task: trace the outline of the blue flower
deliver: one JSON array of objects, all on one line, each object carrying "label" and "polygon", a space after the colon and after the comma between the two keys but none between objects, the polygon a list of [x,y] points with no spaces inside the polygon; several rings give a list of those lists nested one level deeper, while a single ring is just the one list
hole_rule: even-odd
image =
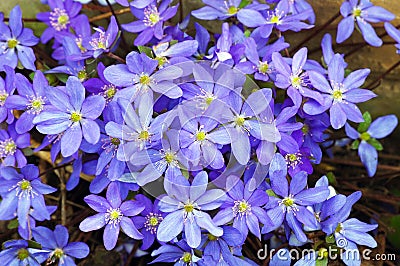
[{"label": "blue flower", "polygon": [[398,123],[398,118],[394,115],[389,115],[377,118],[376,120],[371,123],[369,114],[365,113],[363,117],[368,117],[368,124],[360,125],[357,132],[354,128],[352,128],[347,122],[345,126],[346,133],[350,138],[356,140],[355,145],[358,150],[359,157],[366,168],[368,173],[370,177],[374,175],[376,171],[378,162],[378,154],[377,150],[382,150],[383,148],[381,144],[377,140],[385,137],[392,133],[396,127]]},{"label": "blue flower", "polygon": [[106,68],[104,72],[104,75],[107,80],[117,86],[125,88],[119,91],[118,91],[115,97],[123,97],[133,102],[138,97],[142,97],[142,95],[147,95],[153,99],[153,91],[167,96],[173,99],[178,98],[182,96],[182,90],[175,84],[171,81],[182,76],[183,70],[176,66],[169,66],[157,71],[158,61],[150,58],[144,53],[140,54],[136,52],[132,52],[127,55],[126,60],[127,64],[112,65]]},{"label": "blue flower", "polygon": [[31,46],[35,46],[39,41],[39,39],[33,35],[33,31],[27,28],[23,28],[22,15],[20,7],[17,5],[11,10],[10,15],[9,25],[8,26],[1,21],[0,22],[0,31],[2,35],[0,37],[0,70],[3,71],[5,66],[9,66],[16,69],[19,60],[24,67],[31,70],[37,70],[34,63],[36,58],[32,49]]},{"label": "blue flower", "polygon": [[67,228],[61,225],[56,225],[54,232],[45,227],[40,226],[35,228],[32,233],[35,240],[42,245],[42,249],[47,252],[48,259],[50,262],[54,262],[58,261],[58,265],[72,266],[76,265],[73,258],[81,259],[86,257],[89,253],[89,248],[86,243],[80,242],[74,242],[68,243],[69,236]]},{"label": "blue flower", "polygon": [[46,252],[36,248],[29,247],[28,241],[24,240],[11,240],[4,243],[3,245],[5,249],[0,252],[0,259],[4,265],[19,265],[40,266],[46,259]]},{"label": "blue flower", "polygon": [[97,230],[105,226],[103,237],[104,245],[107,250],[110,250],[114,248],[117,242],[119,233],[121,228],[125,234],[134,239],[142,239],[143,235],[137,230],[130,217],[138,215],[145,207],[141,202],[129,200],[122,202],[120,192],[117,183],[111,183],[107,189],[106,198],[95,195],[89,195],[84,198],[85,202],[93,209],[98,212],[98,214],[88,217],[81,222],[79,226],[80,230],[86,232]]},{"label": "blue flower", "polygon": [[198,266],[197,262],[201,259],[194,254],[194,250],[183,240],[182,240],[173,245],[163,245],[159,248],[151,253],[152,256],[159,256],[150,263],[165,262],[175,262],[174,266]]},{"label": "blue flower", "polygon": [[26,165],[27,161],[26,157],[23,153],[22,149],[26,148],[30,146],[30,133],[17,134],[15,127],[15,123],[9,124],[7,130],[3,129],[0,129],[0,157],[2,160],[2,166],[15,166],[22,167]]},{"label": "blue flower", "polygon": [[50,39],[55,38],[60,44],[64,36],[68,33],[72,26],[72,25],[76,23],[79,17],[79,13],[82,7],[81,3],[75,2],[72,0],[47,0],[51,10],[50,12],[45,12],[37,14],[38,20],[42,21],[48,25],[49,27],[45,30],[41,36],[41,43],[47,43]]},{"label": "blue flower", "polygon": [[[307,242],[307,237],[303,231],[302,224],[312,228],[317,227],[317,221],[314,215],[307,207],[326,200],[329,195],[329,190],[327,186],[321,186],[313,188],[305,189],[307,185],[307,174],[304,172],[297,173],[292,179],[290,183],[290,188],[286,178],[287,172],[287,167],[286,162],[282,155],[277,153],[270,164],[269,175],[271,182],[271,187],[276,196],[270,196],[269,201],[265,207],[267,209],[267,213],[274,225],[271,227],[263,227],[263,233],[269,232],[279,227],[284,223],[293,231],[298,241],[303,242]],[[290,232],[286,232],[287,236],[288,236]]]},{"label": "blue flower", "polygon": [[196,175],[191,186],[185,177],[179,176],[171,180],[165,180],[164,185],[168,195],[162,196],[159,203],[160,211],[169,213],[159,225],[157,233],[157,240],[165,242],[170,241],[180,234],[184,230],[186,239],[190,247],[197,248],[201,242],[201,228],[205,229],[213,235],[217,237],[223,235],[223,230],[215,225],[210,216],[210,215],[204,211],[217,209],[223,202],[225,198],[225,191],[218,189],[206,190],[208,182],[208,177],[206,172],[202,171]]},{"label": "blue flower", "polygon": [[333,128],[336,129],[342,128],[348,120],[355,122],[362,122],[363,120],[362,114],[356,104],[370,99],[376,97],[376,94],[369,90],[359,88],[364,82],[371,70],[367,69],[356,70],[344,78],[344,68],[342,56],[337,53],[329,64],[328,73],[329,82],[323,75],[315,71],[310,71],[309,74],[310,81],[315,88],[322,92],[323,101],[319,103],[311,99],[311,100],[304,104],[304,110],[307,114],[314,115],[320,114],[329,109],[330,111],[330,121]]},{"label": "blue flower", "polygon": [[46,93],[50,103],[58,110],[54,111],[44,111],[34,118],[34,122],[38,131],[44,134],[58,134],[63,133],[61,140],[61,152],[64,157],[72,156],[79,148],[83,138],[91,144],[96,144],[100,138],[100,129],[98,125],[94,120],[100,116],[105,106],[105,101],[103,97],[99,96],[90,96],[85,99],[85,89],[79,80],[75,77],[69,77],[65,88],[54,88]]},{"label": "blue flower", "polygon": [[133,13],[139,20],[127,24],[121,25],[123,29],[129,32],[140,33],[136,38],[134,42],[135,46],[141,45],[145,45],[154,37],[160,41],[163,37],[164,31],[163,26],[165,21],[169,20],[171,18],[176,14],[178,6],[168,7],[172,0],[164,0],[158,6],[152,1],[139,1],[142,2],[148,2],[146,5],[137,9],[133,8],[134,12]]},{"label": "blue flower", "polygon": [[160,223],[166,215],[164,213],[160,212],[158,204],[159,201],[156,199],[153,204],[150,199],[143,195],[139,194],[135,196],[136,201],[142,202],[145,207],[141,213],[137,216],[133,217],[132,219],[135,225],[144,236],[143,241],[141,248],[143,250],[150,248],[156,238],[158,227]]},{"label": "blue flower", "polygon": [[369,0],[347,0],[340,6],[340,12],[344,18],[338,25],[338,30],[336,39],[337,43],[341,43],[350,37],[354,30],[354,25],[356,21],[360,30],[365,41],[369,44],[373,46],[382,46],[382,41],[377,35],[373,27],[370,23],[387,22],[393,20],[395,17],[395,15],[383,8],[378,6],[374,6]]},{"label": "blue flower", "polygon": [[28,79],[24,76],[18,73],[16,75],[16,83],[18,95],[12,95],[7,98],[6,102],[6,106],[11,109],[19,110],[23,110],[25,111],[18,119],[15,124],[15,129],[18,134],[22,134],[27,132],[33,128],[33,119],[39,114],[43,111],[51,108],[48,101],[46,96],[46,92],[50,87],[47,80],[41,71],[36,71],[32,85]]},{"label": "blue flower", "polygon": [[291,14],[290,6],[288,1],[280,1],[276,6],[274,10],[267,11],[265,17],[259,11],[251,9],[243,9],[238,12],[237,17],[239,21],[248,27],[255,28],[259,31],[261,37],[268,38],[271,34],[274,28],[282,32],[289,30],[297,32],[303,29],[308,29],[314,27],[311,25],[309,25],[301,21],[308,19],[313,13],[313,9],[306,9],[297,14]]},{"label": "blue flower", "polygon": [[29,211],[31,207],[37,211],[41,212],[45,219],[50,219],[50,215],[46,207],[43,195],[52,193],[56,191],[56,189],[52,187],[42,183],[39,177],[39,169],[35,166],[30,164],[21,168],[19,174],[13,167],[5,167],[1,169],[1,175],[4,179],[0,188],[0,194],[2,195],[3,199],[0,204],[0,220],[9,220],[14,218],[15,212],[17,213],[19,224],[23,229],[29,226],[27,222]]},{"label": "blue flower", "polygon": [[228,177],[226,186],[228,190],[228,195],[220,210],[213,220],[217,225],[222,225],[230,223],[233,219],[233,227],[239,230],[242,235],[242,241],[246,239],[249,229],[252,234],[261,239],[260,226],[261,223],[268,228],[272,223],[269,219],[268,215],[262,207],[268,202],[268,196],[263,190],[255,189],[256,183],[255,179],[251,179],[244,185],[241,180],[234,176]]}]

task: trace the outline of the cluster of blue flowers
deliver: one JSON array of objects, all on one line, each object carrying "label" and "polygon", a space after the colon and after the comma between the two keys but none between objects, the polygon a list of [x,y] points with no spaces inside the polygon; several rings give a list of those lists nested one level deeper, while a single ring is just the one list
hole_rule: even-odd
[{"label": "cluster of blue flowers", "polygon": [[[331,142],[328,128],[345,131],[371,177],[376,173],[379,150],[384,149],[378,140],[389,135],[397,125],[397,116],[389,115],[372,120],[369,113],[362,114],[357,105],[377,96],[370,89],[362,88],[370,69],[349,70],[343,56],[332,50],[332,38],[328,33],[322,40],[323,59],[321,63],[307,58],[308,50],[304,46],[290,57],[283,34],[287,31],[299,32],[313,27],[315,15],[311,6],[304,0],[278,0],[263,2],[242,0],[203,0],[205,6],[190,13],[199,20],[223,20],[221,34],[211,35],[200,23],[195,23],[195,35],[188,35],[189,16],[176,25],[170,22],[179,9],[169,0],[98,1],[103,5],[130,6],[133,22],[122,25],[111,15],[108,27],[92,27],[87,16],[81,12],[82,4],[90,1],[44,0],[51,11],[37,14],[37,19],[48,26],[39,39],[24,25],[19,5],[11,11],[8,23],[0,15],[0,70],[5,78],[0,78],[0,197],[0,220],[17,220],[20,240],[6,241],[0,259],[6,265],[39,265],[44,262],[75,266],[74,258],[85,258],[90,252],[86,243],[68,241],[68,229],[58,224],[53,231],[37,224],[50,219],[58,207],[46,205],[46,195],[56,192],[56,188],[43,183],[38,166],[27,163],[38,153],[49,147],[52,166],[73,165],[66,183],[66,191],[76,189],[82,173],[93,177],[89,187],[91,193],[83,199],[94,212],[78,224],[82,232],[104,229],[103,244],[110,251],[123,242],[120,232],[141,243],[140,249],[150,251],[154,262],[172,262],[176,265],[258,265],[242,253],[242,247],[250,234],[262,241],[270,240],[278,246],[285,243],[298,247],[311,243],[319,256],[300,259],[295,265],[327,265],[326,247],[337,246],[344,253],[358,251],[357,245],[376,247],[375,239],[368,233],[377,227],[349,217],[353,204],[361,198],[361,191],[347,196],[337,193],[324,175],[313,186],[308,179],[315,165],[321,163],[324,148]],[[385,22],[386,31],[399,43],[396,47],[400,50],[400,31],[389,23],[395,16],[388,11],[374,5],[368,0],[345,0],[340,10],[343,18],[338,27],[337,42],[343,42],[353,33],[355,23],[368,44],[379,47],[382,42],[369,23]],[[33,47],[40,42],[52,48],[51,56],[58,65],[51,67],[35,64],[36,58]],[[121,58],[113,53],[120,52],[121,32],[137,34],[129,51]],[[360,258],[342,256],[345,265],[361,265]],[[28,152],[33,135],[43,139]],[[269,265],[291,265],[278,261],[274,256]],[[322,242],[310,236],[320,231]],[[356,131],[349,122],[360,124]],[[33,72],[28,76],[23,68]]]}]

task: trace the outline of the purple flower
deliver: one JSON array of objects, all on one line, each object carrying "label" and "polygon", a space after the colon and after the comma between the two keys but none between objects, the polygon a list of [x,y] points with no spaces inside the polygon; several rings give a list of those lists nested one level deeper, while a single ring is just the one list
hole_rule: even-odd
[{"label": "purple flower", "polygon": [[370,23],[387,22],[393,20],[395,17],[395,15],[383,8],[378,6],[374,6],[369,0],[347,0],[340,6],[340,12],[344,18],[338,25],[338,29],[336,41],[339,43],[341,43],[346,40],[350,37],[354,30],[354,23],[357,22],[358,27],[360,30],[365,41],[369,44],[373,46],[382,46],[382,41],[377,35],[373,27]]},{"label": "purple flower", "polygon": [[22,149],[26,148],[30,146],[30,134],[28,133],[18,134],[15,129],[15,123],[9,124],[7,130],[3,129],[0,130],[0,157],[2,160],[2,166],[14,166],[21,167],[25,166],[27,162],[26,158],[23,153]]},{"label": "purple flower", "polygon": [[383,148],[381,144],[377,140],[385,137],[392,133],[396,127],[398,123],[398,118],[394,115],[389,115],[377,118],[376,120],[371,123],[371,118],[368,114],[364,114],[364,118],[368,117],[368,122],[363,122],[369,124],[360,125],[357,132],[354,128],[352,128],[347,122],[345,126],[346,133],[350,138],[356,140],[354,145],[358,147],[358,153],[360,158],[362,162],[366,168],[369,176],[372,177],[375,173],[377,168],[378,160],[378,154],[377,150],[382,150]]},{"label": "purple flower", "polygon": [[7,98],[6,102],[6,106],[11,109],[21,110],[25,111],[19,118],[16,122],[15,127],[17,133],[22,134],[29,131],[33,128],[33,119],[44,110],[48,110],[50,108],[49,103],[46,97],[46,92],[50,87],[47,80],[41,71],[36,71],[32,85],[28,79],[24,76],[18,73],[16,75],[16,82],[17,90],[19,95],[12,95]]},{"label": "purple flower", "polygon": [[78,150],[83,138],[88,142],[95,145],[100,139],[100,129],[98,125],[94,120],[100,116],[105,106],[105,101],[103,97],[99,96],[90,96],[85,99],[85,89],[78,78],[72,76],[68,78],[65,88],[54,88],[46,93],[50,102],[57,110],[51,112],[44,111],[34,118],[37,130],[43,134],[58,134],[63,133],[61,140],[61,152],[64,157],[70,156]]},{"label": "purple flower", "polygon": [[17,213],[19,224],[23,229],[29,226],[27,222],[29,211],[31,207],[37,211],[41,212],[42,216],[46,219],[50,219],[50,215],[46,207],[43,195],[52,193],[56,191],[56,189],[52,187],[42,183],[39,177],[39,168],[33,165],[26,165],[20,169],[20,174],[13,167],[5,167],[1,169],[1,175],[4,179],[0,188],[0,193],[3,198],[0,204],[0,220],[9,220],[14,218],[15,212]]},{"label": "purple flower", "polygon": [[98,78],[91,78],[84,82],[83,84],[84,86],[87,91],[96,95],[100,95],[104,97],[106,101],[106,104],[113,100],[115,95],[120,88],[109,82],[108,82],[104,76],[104,72],[105,68],[104,64],[101,62],[98,63],[97,70]]},{"label": "purple flower", "polygon": [[206,191],[208,180],[207,172],[202,171],[195,176],[191,186],[186,178],[182,176],[178,176],[171,180],[165,180],[164,187],[168,194],[160,198],[159,208],[161,212],[169,213],[159,225],[157,233],[157,240],[165,242],[170,241],[180,234],[184,230],[186,239],[190,247],[197,248],[201,242],[201,227],[217,237],[223,235],[223,230],[215,225],[210,216],[210,215],[204,211],[217,209],[223,202],[225,198],[225,191],[218,189],[213,189]]},{"label": "purple flower", "polygon": [[183,240],[179,240],[181,241],[176,242],[174,246],[172,245],[163,245],[159,248],[151,253],[152,256],[159,256],[150,263],[165,262],[177,262],[173,265],[180,266],[184,266],[188,265],[193,266],[198,266],[197,262],[200,258],[194,255],[194,250]]},{"label": "purple flower", "polygon": [[282,32],[289,30],[297,32],[303,29],[308,29],[314,27],[311,25],[309,25],[301,21],[309,18],[313,13],[313,9],[304,9],[301,13],[295,14],[290,14],[290,6],[288,1],[281,1],[276,5],[275,10],[267,11],[266,17],[263,16],[259,11],[251,9],[243,9],[238,12],[237,17],[239,21],[248,27],[255,28],[259,31],[261,37],[268,38],[271,34],[274,27]]},{"label": "purple flower", "polygon": [[397,54],[400,54],[400,30],[399,30],[391,24],[386,22],[384,25],[385,29],[390,37],[392,37],[397,43],[395,46],[397,50]]},{"label": "purple flower", "polygon": [[245,39],[245,47],[246,45],[245,54],[248,61],[238,63],[236,66],[237,68],[247,74],[254,74],[254,78],[258,80],[267,81],[270,79],[270,75],[274,74],[274,67],[272,63],[272,55],[274,52],[278,52],[288,47],[290,44],[285,43],[282,36],[274,43],[265,47],[265,53],[262,59],[260,60],[259,54],[256,41],[250,37]]},{"label": "purple flower", "polygon": [[261,238],[260,227],[260,223],[265,226],[269,226],[272,224],[266,212],[262,207],[268,202],[268,196],[263,190],[255,189],[256,179],[251,179],[244,185],[241,180],[234,176],[228,177],[226,186],[228,190],[228,195],[220,210],[213,220],[218,225],[222,225],[227,224],[233,221],[233,227],[239,230],[242,236],[242,242],[246,239],[249,230],[253,234],[260,239]]},{"label": "purple flower", "polygon": [[87,52],[80,57],[87,58],[91,57],[98,58],[102,54],[109,51],[113,44],[115,44],[118,33],[119,32],[118,27],[116,20],[113,15],[110,20],[110,23],[106,32],[102,27],[94,28],[95,32],[91,37],[87,37],[82,43],[83,48],[85,48]]},{"label": "purple flower", "polygon": [[154,37],[160,41],[163,37],[164,31],[163,26],[164,22],[170,19],[176,14],[178,6],[168,7],[172,0],[164,0],[157,6],[151,2],[137,10],[133,13],[139,20],[127,24],[121,25],[123,29],[129,32],[140,33],[136,38],[133,45],[145,45]]},{"label": "purple flower", "polygon": [[60,43],[62,42],[62,38],[68,33],[72,25],[77,24],[78,15],[82,7],[81,3],[75,2],[72,0],[48,0],[51,11],[47,12],[39,13],[37,16],[38,20],[42,21],[48,25],[49,27],[45,30],[41,36],[41,43],[47,43],[50,39],[54,38]]},{"label": "purple flower", "polygon": [[201,259],[200,265],[211,265],[215,264],[232,265],[237,265],[250,266],[245,261],[238,257],[236,257],[233,251],[235,247],[240,247],[243,243],[243,237],[240,231],[234,227],[228,226],[222,226],[224,232],[222,236],[218,237],[214,236],[210,234],[203,234],[202,241],[206,246],[204,247],[202,261]]},{"label": "purple flower", "polygon": [[1,31],[0,40],[0,70],[3,71],[5,66],[9,66],[16,69],[19,60],[24,67],[31,70],[37,70],[34,63],[36,59],[32,48],[29,47],[34,46],[39,42],[39,39],[33,35],[33,31],[31,29],[23,28],[21,8],[17,5],[11,10],[10,15],[9,25],[8,26],[1,21],[0,22],[0,33]]},{"label": "purple flower", "polygon": [[304,47],[297,52],[293,57],[291,68],[286,62],[280,54],[276,52],[272,54],[272,58],[273,62],[275,68],[278,73],[276,76],[275,85],[279,88],[286,89],[287,87],[289,97],[295,102],[301,101],[301,96],[306,97],[313,99],[318,102],[322,102],[322,97],[319,92],[312,90],[308,88],[308,72],[305,72],[303,69],[307,59],[307,48]]},{"label": "purple flower", "polygon": [[119,233],[121,227],[125,234],[134,239],[142,239],[143,235],[136,228],[130,217],[138,215],[145,207],[141,202],[129,200],[122,203],[119,189],[116,183],[111,183],[107,189],[106,198],[95,195],[89,195],[84,198],[85,202],[93,209],[98,212],[98,214],[88,217],[80,223],[79,227],[82,231],[87,232],[100,229],[105,226],[103,237],[104,245],[107,250],[110,250],[114,248],[117,242]]},{"label": "purple flower", "polygon": [[45,227],[40,226],[35,228],[32,233],[35,240],[42,245],[42,249],[47,252],[48,260],[52,262],[58,261],[58,265],[72,266],[75,265],[74,258],[82,259],[86,257],[89,253],[89,248],[86,243],[80,242],[74,242],[68,243],[69,237],[67,228],[61,225],[56,225],[54,232]]},{"label": "purple flower", "polygon": [[10,240],[3,244],[5,249],[0,252],[0,259],[4,265],[21,265],[40,266],[42,262],[46,261],[46,252],[39,249],[29,247],[28,241],[24,240]]},{"label": "purple flower", "polygon": [[15,89],[15,74],[14,69],[8,66],[5,66],[4,69],[6,74],[6,78],[5,81],[0,76],[0,123],[6,120],[7,124],[11,124],[14,120],[14,116],[12,110],[5,105],[7,98],[14,93]]},{"label": "purple flower", "polygon": [[[277,153],[270,164],[269,175],[271,182],[271,188],[275,196],[270,196],[269,201],[265,207],[267,210],[267,214],[273,223],[272,227],[263,227],[263,233],[271,232],[280,226],[284,223],[293,231],[298,241],[303,242],[307,242],[307,237],[303,231],[302,224],[312,228],[316,227],[317,221],[314,215],[307,207],[326,200],[329,195],[329,190],[327,186],[322,186],[313,188],[305,189],[307,185],[307,175],[304,171],[300,172],[293,177],[289,185],[286,177],[287,173],[287,165],[283,156]],[[287,230],[286,234],[287,236],[291,233]]]},{"label": "purple flower", "polygon": [[144,236],[143,241],[141,248],[142,250],[146,250],[150,248],[156,238],[158,227],[160,223],[166,215],[159,211],[158,202],[160,201],[155,200],[154,204],[144,195],[139,194],[134,197],[138,202],[142,202],[145,207],[141,213],[137,216],[133,217],[132,219],[135,225]]},{"label": "purple flower", "polygon": [[173,99],[178,98],[182,96],[182,91],[172,80],[180,77],[183,72],[179,67],[173,66],[169,66],[157,71],[158,61],[150,58],[144,53],[140,54],[136,52],[130,52],[126,58],[127,64],[122,64],[110,66],[105,69],[104,74],[105,78],[114,85],[125,88],[117,92],[116,97],[122,97],[132,101],[143,95],[147,95],[153,99],[153,91],[167,96]]},{"label": "purple flower", "polygon": [[314,115],[321,114],[330,108],[330,121],[333,128],[338,129],[344,126],[347,120],[355,122],[362,122],[363,120],[362,114],[356,105],[356,103],[364,102],[372,98],[376,97],[376,94],[369,90],[359,88],[364,82],[371,70],[367,69],[363,69],[352,72],[345,79],[344,74],[344,67],[341,55],[336,54],[329,65],[328,72],[329,83],[326,77],[315,71],[310,71],[309,73],[310,81],[315,88],[322,92],[323,101],[319,103],[311,99],[306,103],[304,105],[304,110],[307,114]]}]

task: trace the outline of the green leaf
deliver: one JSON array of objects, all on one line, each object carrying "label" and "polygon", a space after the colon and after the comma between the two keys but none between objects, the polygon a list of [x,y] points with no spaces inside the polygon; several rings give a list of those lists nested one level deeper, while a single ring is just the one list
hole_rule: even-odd
[{"label": "green leaf", "polygon": [[33,150],[32,149],[28,147],[29,148],[25,148],[22,150],[24,155],[27,156],[32,156],[33,154]]},{"label": "green leaf", "polygon": [[328,264],[328,258],[324,258],[322,259],[317,259],[316,262],[315,266],[327,266]]},{"label": "green leaf", "polygon": [[140,53],[144,53],[151,58],[154,58],[153,53],[151,48],[146,46],[138,46],[138,49]]},{"label": "green leaf", "polygon": [[336,177],[333,172],[328,172],[326,175],[326,176],[328,179],[329,184],[335,185],[337,182]]},{"label": "green leaf", "polygon": [[35,74],[35,72],[31,72],[29,75],[30,80],[33,81]]},{"label": "green leaf", "polygon": [[335,243],[336,239],[335,241],[335,238],[333,234],[326,236],[325,240],[327,244],[328,243],[331,244]]},{"label": "green leaf", "polygon": [[7,229],[14,229],[18,228],[19,222],[18,224],[18,219],[14,219],[10,221],[7,226]]},{"label": "green leaf", "polygon": [[359,140],[354,140],[356,141],[353,141],[351,145],[351,149],[356,150],[358,149],[360,142]]},{"label": "green leaf", "polygon": [[368,111],[363,114],[363,116],[364,122],[360,123],[357,130],[358,130],[358,132],[362,133],[368,130],[369,127],[372,121],[372,119],[370,113]]},{"label": "green leaf", "polygon": [[239,6],[239,8],[243,8],[250,4],[251,2],[251,0],[242,0]]},{"label": "green leaf", "polygon": [[382,145],[377,139],[373,138],[370,139],[366,142],[373,146],[376,150],[381,151],[383,150],[383,146]]},{"label": "green leaf", "polygon": [[268,189],[266,192],[269,196],[278,198],[278,196],[272,189]]},{"label": "green leaf", "polygon": [[65,74],[57,74],[59,73],[55,74],[55,75],[58,79],[60,81],[64,83],[66,83],[68,79],[69,75]]},{"label": "green leaf", "polygon": [[28,248],[42,249],[41,243],[40,245],[38,242],[37,242],[30,240],[28,240]]},{"label": "green leaf", "polygon": [[394,247],[399,248],[400,248],[400,215],[396,215],[384,220],[384,221],[388,220],[387,223],[391,232],[391,233],[387,235],[387,237],[389,241]]}]

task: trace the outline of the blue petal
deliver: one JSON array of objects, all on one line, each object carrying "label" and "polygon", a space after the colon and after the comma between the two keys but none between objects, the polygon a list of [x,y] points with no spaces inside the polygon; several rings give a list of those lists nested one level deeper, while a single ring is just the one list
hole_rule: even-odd
[{"label": "blue petal", "polygon": [[362,162],[366,168],[369,176],[371,177],[374,176],[377,168],[378,158],[378,154],[375,148],[371,145],[364,141],[361,141],[361,142],[358,149],[358,153]]}]

